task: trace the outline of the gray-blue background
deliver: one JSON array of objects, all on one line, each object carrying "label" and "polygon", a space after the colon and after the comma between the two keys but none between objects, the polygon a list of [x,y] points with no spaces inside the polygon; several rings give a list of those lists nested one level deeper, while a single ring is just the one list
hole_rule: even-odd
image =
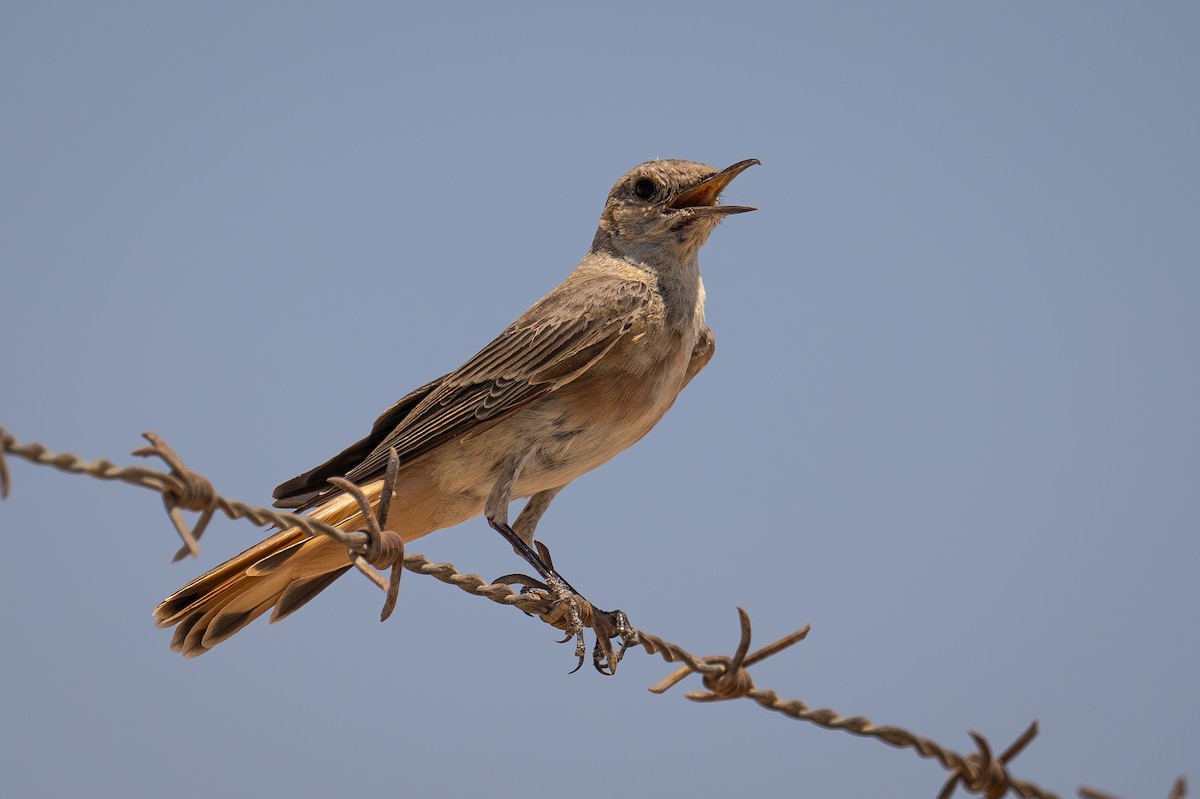
[{"label": "gray-blue background", "polygon": [[[1044,730],[1015,771],[1067,795],[1082,781],[1133,797],[1163,796],[1179,771],[1199,777],[1196,572],[1200,450],[1200,112],[1200,13],[1193,3],[728,4],[408,7],[400,4],[6,4],[0,14],[0,421],[20,438],[123,462],[144,428],[158,431],[227,494],[265,505],[273,486],[364,434],[375,414],[413,386],[460,363],[562,277],[586,250],[607,188],[631,165],[651,157],[764,161],[737,181],[728,196],[763,209],[721,226],[702,255],[718,355],[648,439],[564,492],[540,528],[564,573],[599,604],[625,608],[637,623],[705,654],[733,649],[738,603],[752,612],[759,644],[811,620],[810,640],[754,670],[760,684],[811,703],[906,727],[967,750],[971,728],[1002,746],[1036,717]],[[410,574],[394,619],[379,625],[380,592],[352,574],[295,617],[272,628],[260,622],[200,661],[181,661],[149,619],[154,603],[189,578],[261,537],[249,524],[217,523],[199,562],[167,563],[177,543],[154,494],[12,463],[14,494],[1,508],[0,792],[7,796],[315,796],[336,794],[679,795],[933,796],[944,776],[936,765],[876,743],[782,719],[744,702],[705,707],[644,691],[670,669],[635,651],[614,679],[566,674],[572,657],[540,623]],[[415,549],[490,577],[522,566],[498,537],[478,521],[421,541]]]}]

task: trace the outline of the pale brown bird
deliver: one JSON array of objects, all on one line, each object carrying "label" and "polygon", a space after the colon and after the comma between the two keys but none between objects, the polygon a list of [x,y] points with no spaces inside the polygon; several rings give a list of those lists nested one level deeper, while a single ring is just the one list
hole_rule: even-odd
[{"label": "pale brown bird", "polygon": [[[698,251],[723,217],[755,209],[717,204],[719,195],[735,176],[759,161],[750,158],[722,170],[685,160],[657,160],[638,165],[616,183],[607,199],[591,249],[569,276],[460,368],[421,386],[384,411],[368,436],[323,464],[277,487],[275,505],[309,511],[318,520],[350,531],[366,526],[357,502],[327,480],[339,476],[359,485],[377,506],[390,448],[398,451],[400,467],[385,525],[407,542],[483,514],[545,578],[557,578],[533,549],[535,527],[554,497],[576,477],[599,466],[646,435],[713,355],[714,339],[704,320],[705,293],[698,266]],[[187,584],[155,608],[158,627],[177,627],[170,646],[187,657],[201,655],[272,608],[272,623],[294,612],[351,567],[347,549],[333,540],[291,528],[279,532]],[[530,497],[514,524],[507,523],[511,500]]]}]

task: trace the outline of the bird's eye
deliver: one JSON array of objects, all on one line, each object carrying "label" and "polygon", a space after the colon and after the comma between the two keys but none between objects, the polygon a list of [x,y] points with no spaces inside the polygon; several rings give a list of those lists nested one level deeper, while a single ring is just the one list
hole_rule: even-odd
[{"label": "bird's eye", "polygon": [[637,196],[643,199],[651,199],[656,194],[658,187],[656,183],[650,179],[644,178],[637,181],[634,187],[634,191]]}]

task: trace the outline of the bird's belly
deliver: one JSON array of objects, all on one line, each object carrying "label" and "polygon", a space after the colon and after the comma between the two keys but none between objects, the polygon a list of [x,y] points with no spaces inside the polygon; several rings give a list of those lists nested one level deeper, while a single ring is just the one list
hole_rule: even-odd
[{"label": "bird's belly", "polygon": [[679,337],[670,342],[675,346],[654,348],[663,355],[653,360],[632,355],[610,359],[571,382],[492,427],[443,446],[419,467],[437,499],[427,511],[426,532],[456,524],[479,514],[511,456],[534,449],[519,476],[511,496],[515,499],[562,486],[604,463],[645,436],[672,405],[681,387],[693,343]]},{"label": "bird's belly", "polygon": [[644,437],[664,415],[674,402],[681,386],[686,360],[673,359],[648,372],[655,377],[587,375],[568,385],[531,410],[539,444],[524,469],[514,491],[516,496],[527,496],[547,489],[561,486],[606,462]]},{"label": "bird's belly", "polygon": [[663,408],[661,413],[639,420],[639,424],[618,426],[593,424],[583,429],[568,429],[552,435],[537,448],[526,465],[514,489],[514,496],[528,496],[547,489],[565,485],[581,475],[598,467],[641,439],[662,416]]}]

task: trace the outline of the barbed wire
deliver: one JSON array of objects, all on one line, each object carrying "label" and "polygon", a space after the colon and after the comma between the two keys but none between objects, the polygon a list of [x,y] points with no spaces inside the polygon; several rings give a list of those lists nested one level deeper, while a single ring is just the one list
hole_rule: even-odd
[{"label": "barbed wire", "polygon": [[[387,594],[380,620],[386,620],[396,605],[401,569],[428,576],[494,602],[515,607],[559,629],[571,631],[576,622],[593,631],[597,640],[594,662],[599,670],[605,657],[612,674],[627,649],[639,646],[649,654],[682,666],[649,690],[660,695],[692,674],[700,674],[705,690],[684,692],[690,701],[709,702],[746,698],[764,708],[819,727],[874,739],[939,762],[950,774],[937,798],[948,799],[958,788],[988,799],[998,799],[1011,793],[1030,799],[1058,799],[1056,794],[1009,773],[1009,765],[1039,733],[1036,720],[997,757],[984,735],[970,731],[976,752],[966,755],[898,726],[878,725],[861,716],[844,716],[829,708],[812,708],[800,699],[783,699],[774,691],[756,687],[748,668],[807,638],[810,624],[750,653],[752,628],[749,614],[739,606],[740,639],[733,655],[697,656],[683,647],[631,625],[614,627],[611,619],[574,594],[568,606],[527,578],[520,579],[527,587],[520,592],[503,583],[488,583],[476,574],[462,574],[450,563],[433,563],[421,554],[405,552],[401,537],[384,526],[399,463],[392,452],[378,508],[372,511],[368,497],[354,484],[336,477],[332,482],[357,500],[367,527],[345,531],[303,515],[248,504],[221,496],[206,477],[188,469],[178,455],[155,433],[143,434],[150,445],[133,450],[135,456],[160,458],[170,469],[167,473],[143,466],[119,466],[107,460],[88,461],[70,452],[52,452],[39,443],[23,444],[0,426],[0,500],[8,497],[11,481],[6,454],[65,472],[149,488],[161,495],[164,507],[183,544],[173,559],[199,555],[199,540],[216,512],[257,524],[299,528],[309,535],[324,535],[346,546],[357,569]],[[1085,786],[1077,790],[1082,799],[1117,799],[1110,794]],[[1174,782],[1168,799],[1185,799],[1187,785],[1182,775]],[[200,514],[190,528],[181,514],[185,510]],[[622,639],[620,650],[611,649],[611,638]],[[387,579],[375,569],[388,569]]]}]

